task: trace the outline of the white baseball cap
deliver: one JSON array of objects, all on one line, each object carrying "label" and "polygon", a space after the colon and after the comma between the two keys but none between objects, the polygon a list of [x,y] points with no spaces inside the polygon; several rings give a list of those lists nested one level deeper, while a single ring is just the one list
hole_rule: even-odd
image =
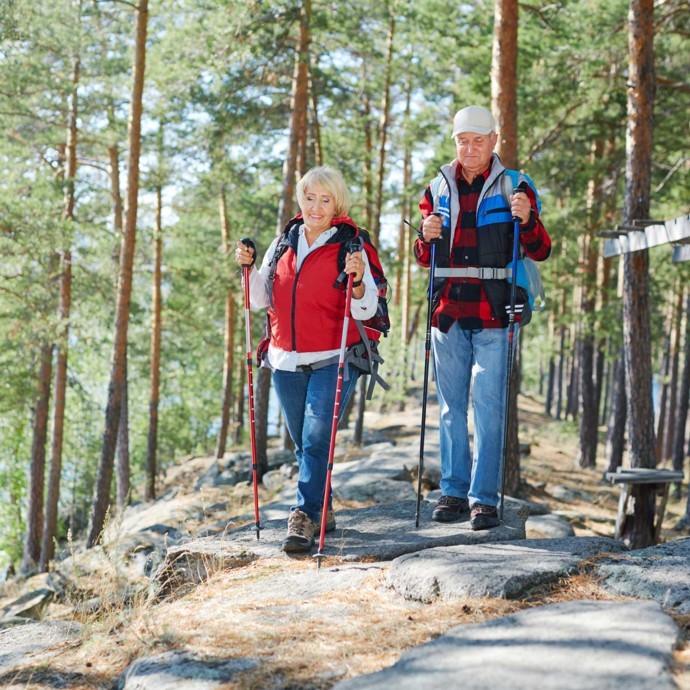
[{"label": "white baseball cap", "polygon": [[461,133],[474,133],[482,135],[487,135],[496,130],[496,125],[495,120],[490,110],[480,106],[470,106],[462,109],[457,112],[454,117],[452,138]]}]

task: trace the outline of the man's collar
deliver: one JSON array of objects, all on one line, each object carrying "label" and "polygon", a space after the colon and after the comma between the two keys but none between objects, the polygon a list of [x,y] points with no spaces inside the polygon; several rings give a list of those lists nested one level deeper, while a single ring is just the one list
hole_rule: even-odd
[{"label": "man's collar", "polygon": [[491,171],[492,166],[494,158],[492,158],[487,169],[483,172],[475,176],[472,180],[468,180],[464,173],[462,166],[458,162],[457,166],[456,175],[457,180],[464,180],[467,184],[472,185],[474,181],[477,177],[481,177],[485,181],[487,180]]}]

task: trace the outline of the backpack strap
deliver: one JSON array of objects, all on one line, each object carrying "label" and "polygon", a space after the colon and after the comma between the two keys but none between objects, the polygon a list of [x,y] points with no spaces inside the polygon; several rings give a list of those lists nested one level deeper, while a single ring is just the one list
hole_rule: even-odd
[{"label": "backpack strap", "polygon": [[293,219],[286,227],[281,235],[269,264],[269,274],[267,279],[268,285],[268,298],[270,307],[274,309],[273,298],[273,285],[275,278],[275,274],[278,262],[288,248],[292,248],[296,252],[298,237],[298,230],[301,220],[299,219]]},{"label": "backpack strap", "polygon": [[366,395],[366,400],[371,400],[374,388],[377,383],[386,391],[390,389],[390,385],[379,375],[378,370],[379,365],[385,362],[378,352],[377,347],[372,347],[372,343],[369,339],[361,320],[354,319],[362,341],[349,348],[347,355],[347,361],[361,371],[371,376]]}]

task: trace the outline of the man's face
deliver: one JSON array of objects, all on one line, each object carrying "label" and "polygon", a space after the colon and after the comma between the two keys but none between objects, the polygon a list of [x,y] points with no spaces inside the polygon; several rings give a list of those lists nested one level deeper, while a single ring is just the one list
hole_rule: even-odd
[{"label": "man's face", "polygon": [[497,135],[493,132],[487,135],[461,132],[455,137],[457,157],[459,162],[466,174],[470,179],[483,172],[488,168],[493,150],[497,140]]}]

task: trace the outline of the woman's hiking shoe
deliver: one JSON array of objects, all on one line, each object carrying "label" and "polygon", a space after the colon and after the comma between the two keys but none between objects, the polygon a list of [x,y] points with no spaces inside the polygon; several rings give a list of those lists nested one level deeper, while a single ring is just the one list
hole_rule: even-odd
[{"label": "woman's hiking shoe", "polygon": [[[326,533],[334,531],[336,528],[336,524],[335,515],[333,509],[329,507],[327,515],[326,529]],[[321,516],[320,514],[319,520],[315,524],[315,532],[320,534]]]},{"label": "woman's hiking shoe", "polygon": [[500,525],[500,521],[496,507],[483,504],[476,503],[471,507],[470,528],[475,531],[489,529]]},{"label": "woman's hiking shoe", "polygon": [[288,530],[286,538],[282,545],[282,550],[287,553],[309,552],[314,542],[314,537],[316,526],[306,513],[296,509],[290,513],[288,520]]},{"label": "woman's hiking shoe", "polygon": [[467,499],[446,495],[442,495],[439,499],[432,513],[432,520],[439,522],[451,522],[459,520],[470,511],[469,504]]}]

